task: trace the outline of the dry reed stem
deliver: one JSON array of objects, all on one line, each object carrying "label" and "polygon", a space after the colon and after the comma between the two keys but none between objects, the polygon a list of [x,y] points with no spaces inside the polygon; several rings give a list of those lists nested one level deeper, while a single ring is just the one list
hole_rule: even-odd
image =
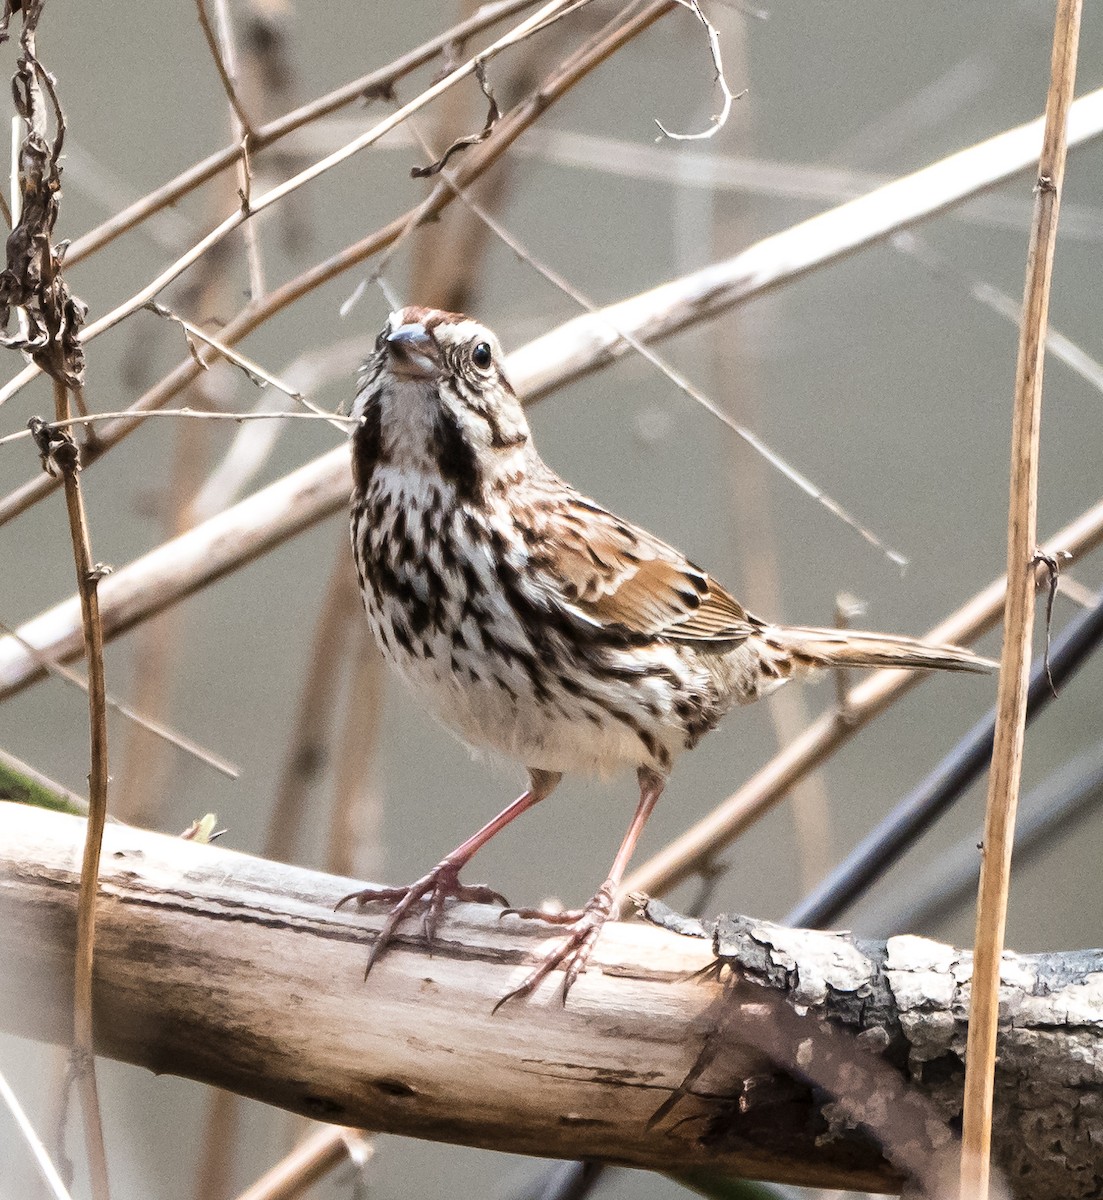
[{"label": "dry reed stem", "polygon": [[[78,474],[79,464],[75,452],[56,461],[63,479],[82,616],[84,648],[89,674],[89,720],[90,744],[89,811],[81,872],[77,918],[73,1005],[74,1009],[72,1063],[81,1098],[90,1181],[94,1200],[109,1200],[110,1193],[95,1064],[93,1012],[93,967],[98,877],[102,837],[107,814],[108,760],[104,662],[103,658],[104,638],[97,593],[99,574],[92,557],[88,526]],[[59,421],[70,417],[68,391],[63,382],[54,381],[55,412]]]},{"label": "dry reed stem", "polygon": [[[850,692],[846,721],[833,709],[808,726],[803,733],[704,818],[640,866],[624,882],[622,894],[637,891],[660,896],[695,874],[721,850],[785,796],[790,788],[895,701],[923,681],[923,674],[881,669]],[[997,625],[1005,602],[1006,578],[997,579],[928,633],[929,641],[968,644]],[[1103,502],[1098,503],[1050,539],[1042,550],[1062,561],[1074,562],[1103,544]]]},{"label": "dry reed stem", "polygon": [[[643,11],[621,23],[616,18],[551,73],[540,86],[502,119],[487,142],[470,153],[456,171],[456,180],[467,185],[495,163],[522,132],[591,71],[675,6],[677,0],[654,0]],[[452,187],[441,182],[421,205],[269,293],[261,302],[247,307],[221,330],[220,343],[233,346],[275,314],[347,270],[378,253],[406,234],[417,220],[429,220],[441,212],[453,199]],[[134,415],[100,432],[94,448],[86,448],[85,466],[96,460],[140,425],[146,414],[163,406],[197,376],[202,368],[190,357],[130,407]],[[40,474],[0,502],[0,526],[17,516],[53,490],[58,484]],[[29,378],[24,371],[9,386]]]},{"label": "dry reed stem", "polygon": [[363,1167],[373,1154],[372,1146],[360,1131],[337,1126],[320,1126],[312,1132],[284,1158],[277,1163],[238,1196],[235,1200],[297,1200],[332,1170],[348,1160]]},{"label": "dry reed stem", "polygon": [[1008,565],[1004,636],[977,908],[973,979],[968,1034],[961,1157],[961,1200],[985,1200],[989,1196],[991,1132],[999,1001],[1000,964],[1004,943],[1015,819],[1021,775],[1033,633],[1037,556],[1037,498],[1042,390],[1050,288],[1066,153],[1066,124],[1074,90],[1082,0],[1058,0],[1043,144],[1038,167],[1034,217],[1029,248],[1015,388],[1008,529]]}]

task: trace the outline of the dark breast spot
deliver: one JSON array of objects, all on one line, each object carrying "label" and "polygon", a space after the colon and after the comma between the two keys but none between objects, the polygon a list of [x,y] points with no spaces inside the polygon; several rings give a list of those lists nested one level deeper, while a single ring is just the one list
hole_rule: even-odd
[{"label": "dark breast spot", "polygon": [[361,422],[354,431],[352,442],[353,451],[352,460],[354,478],[357,490],[363,493],[366,489],[377,466],[383,463],[383,445],[381,423],[380,403],[376,399],[367,403]]},{"label": "dark breast spot", "polygon": [[430,606],[415,594],[411,594],[406,601],[406,611],[408,615],[411,629],[416,637],[420,637],[425,631],[430,623],[431,615]]},{"label": "dark breast spot", "polygon": [[432,435],[430,449],[435,458],[442,477],[454,487],[459,498],[468,501],[473,500],[478,494],[480,478],[476,454],[453,415],[446,408],[441,408],[438,412]]},{"label": "dark breast spot", "polygon": [[397,644],[409,655],[413,655],[413,644],[409,629],[402,620],[396,617],[392,621],[392,627],[394,638]]}]

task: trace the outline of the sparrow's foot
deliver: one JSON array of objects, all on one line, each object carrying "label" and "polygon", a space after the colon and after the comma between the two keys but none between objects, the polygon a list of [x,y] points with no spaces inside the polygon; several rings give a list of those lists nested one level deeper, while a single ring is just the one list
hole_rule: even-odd
[{"label": "sparrow's foot", "polygon": [[337,903],[335,911],[352,902],[361,906],[376,902],[395,902],[371,949],[365,969],[365,978],[391,941],[400,922],[414,909],[423,908],[421,930],[431,951],[435,934],[447,900],[451,898],[461,902],[507,905],[508,901],[496,891],[484,885],[462,885],[458,879],[459,866],[446,859],[420,879],[405,887],[370,886],[346,896]]},{"label": "sparrow's foot", "polygon": [[561,992],[562,1003],[566,1003],[567,995],[579,975],[583,971],[603,927],[612,914],[614,905],[614,887],[607,881],[583,909],[556,913],[548,913],[538,909],[504,908],[501,916],[511,915],[569,927],[569,932],[520,986],[502,997],[494,1007],[494,1013],[509,1000],[530,995],[548,975],[562,964],[565,971]]}]

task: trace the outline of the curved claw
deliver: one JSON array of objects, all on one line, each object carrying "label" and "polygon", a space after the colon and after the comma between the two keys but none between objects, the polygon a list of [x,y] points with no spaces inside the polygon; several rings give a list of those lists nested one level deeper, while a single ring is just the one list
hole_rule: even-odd
[{"label": "curved claw", "polygon": [[464,885],[459,882],[457,866],[447,860],[440,863],[424,876],[407,887],[389,887],[371,886],[343,897],[335,906],[335,911],[354,901],[360,906],[375,902],[395,902],[372,946],[365,969],[365,979],[394,936],[399,923],[420,903],[425,907],[421,922],[421,931],[431,951],[437,928],[449,897],[461,902],[486,904],[495,903],[505,905],[509,902],[496,891],[484,885]]},{"label": "curved claw", "polygon": [[602,928],[612,913],[613,899],[611,890],[606,886],[601,889],[583,910],[559,914],[548,914],[532,909],[510,909],[506,911],[527,919],[543,919],[555,924],[569,924],[575,926],[518,987],[505,995],[495,1005],[491,1013],[496,1013],[508,1000],[530,996],[545,978],[562,964],[565,971],[560,997],[565,1006],[569,991],[585,968]]}]

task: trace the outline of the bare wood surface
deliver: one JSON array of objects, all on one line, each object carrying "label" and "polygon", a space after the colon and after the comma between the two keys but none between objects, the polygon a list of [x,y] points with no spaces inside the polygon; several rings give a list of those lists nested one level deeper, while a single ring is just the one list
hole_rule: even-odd
[{"label": "bare wood surface", "polygon": [[[528,971],[548,931],[480,906],[458,906],[446,919],[433,957],[409,929],[365,983],[362,966],[382,912],[333,913],[331,907],[351,881],[125,827],[109,826],[105,836],[97,946],[97,1047],[100,1053],[162,1072],[188,1076],[334,1123],[544,1156],[602,1159],[668,1171],[704,1168],[822,1186],[897,1191],[902,1176],[865,1130],[884,1132],[896,1163],[937,1162],[954,1144],[947,1124],[961,1114],[968,955],[910,936],[863,946],[842,935],[790,930],[747,919],[729,925],[726,947],[740,984],[690,977],[713,959],[710,943],[634,922],[611,925],[564,1009],[553,986],[492,1016],[492,1005]],[[1103,952],[1005,957],[996,1151],[1016,1195],[1071,1200],[1096,1194],[1103,1179]],[[19,1035],[64,1042],[71,1034],[71,959],[82,820],[5,803],[0,816],[0,1027]],[[684,1078],[716,1028],[706,1069],[654,1128],[647,1124]],[[828,1079],[862,1081],[840,1100],[826,1090]]]}]

